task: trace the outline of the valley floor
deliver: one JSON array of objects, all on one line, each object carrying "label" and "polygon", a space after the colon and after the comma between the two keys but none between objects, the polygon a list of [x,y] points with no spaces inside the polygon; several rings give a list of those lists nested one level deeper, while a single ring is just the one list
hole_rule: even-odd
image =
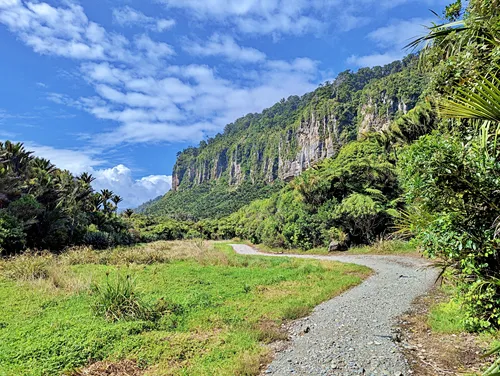
[{"label": "valley floor", "polygon": [[[397,318],[409,309],[413,300],[427,291],[432,287],[438,275],[438,271],[430,267],[428,262],[422,259],[399,256],[356,255],[336,256],[300,255],[278,255],[265,254],[271,257],[289,257],[348,262],[369,267],[375,271],[374,275],[362,284],[337,297],[318,306],[310,316],[295,323],[292,328],[292,341],[286,350],[277,353],[274,360],[264,373],[274,375],[354,375],[358,374],[371,375],[410,375],[410,368],[399,347],[394,340],[398,335],[394,330]],[[232,245],[238,253],[257,256],[262,255],[249,245]]]},{"label": "valley floor", "polygon": [[[307,316],[315,306],[336,296],[363,281],[371,272],[367,267],[327,261],[236,255],[227,244],[196,241],[160,242],[133,247],[99,251],[84,248],[72,250],[57,256],[48,254],[26,255],[0,261],[0,376],[93,375],[115,374],[121,375],[256,375],[269,360],[270,350],[265,344],[288,337],[281,329],[284,322]],[[137,302],[146,302],[148,307],[161,307],[162,316],[158,317],[136,308]],[[133,290],[125,302],[119,302],[129,285]],[[111,301],[104,315],[100,306],[107,303],[102,297]],[[111,320],[125,312],[130,313],[125,319]]]}]

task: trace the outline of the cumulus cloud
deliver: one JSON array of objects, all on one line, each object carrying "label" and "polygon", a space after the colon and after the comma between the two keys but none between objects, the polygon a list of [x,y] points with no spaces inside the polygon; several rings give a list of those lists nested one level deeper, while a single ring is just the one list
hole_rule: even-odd
[{"label": "cumulus cloud", "polygon": [[110,32],[98,24],[88,19],[82,6],[69,2],[66,7],[54,7],[47,3],[41,2],[24,2],[13,0],[0,0],[0,23],[4,24],[26,44],[32,48],[36,53],[58,56],[80,60],[107,61],[112,61],[138,65],[157,64],[159,59],[172,55],[173,51],[172,47],[164,43],[156,43],[146,36],[141,36],[135,40],[135,49],[130,40],[119,34]]},{"label": "cumulus cloud", "polygon": [[34,143],[25,143],[25,147],[29,150],[33,150],[36,156],[42,157],[48,159],[58,167],[69,171],[76,175],[86,172],[91,173],[95,179],[93,186],[95,190],[108,189],[123,197],[123,201],[120,205],[121,208],[134,208],[147,201],[164,194],[171,189],[172,176],[160,175],[152,175],[143,177],[139,179],[134,179],[132,172],[129,168],[121,164],[111,168],[103,168],[107,162],[99,158],[99,150],[90,151],[73,149],[61,149]]},{"label": "cumulus cloud", "polygon": [[186,51],[193,55],[200,56],[223,56],[232,61],[238,61],[252,63],[260,62],[266,59],[266,55],[257,49],[239,46],[234,39],[234,38],[228,35],[213,34],[208,41],[204,44],[197,43],[188,41],[184,47]]},{"label": "cumulus cloud", "polygon": [[113,11],[113,18],[116,23],[122,26],[131,26],[138,25],[146,28],[150,30],[158,32],[162,32],[173,27],[176,23],[176,21],[172,19],[155,18],[153,17],[147,16],[141,12],[134,9],[128,6],[124,7],[115,9]]},{"label": "cumulus cloud", "polygon": [[123,201],[120,205],[121,208],[134,208],[145,202],[164,194],[171,189],[172,177],[164,175],[150,175],[137,180],[132,177],[132,170],[121,164],[111,168],[98,170],[94,171],[93,175],[96,179],[93,184],[94,188],[98,190],[106,188],[111,190],[122,197]]},{"label": "cumulus cloud", "polygon": [[[167,43],[152,39],[148,34],[141,34],[128,38],[108,30],[88,19],[82,6],[69,3],[58,8],[42,2],[37,3],[0,0],[0,23],[4,23],[9,29],[36,52],[71,58],[78,62],[82,78],[96,91],[94,96],[76,98],[63,93],[47,92],[47,98],[56,103],[85,111],[100,119],[116,122],[117,125],[92,138],[94,144],[110,146],[125,143],[135,143],[173,141],[198,141],[221,130],[226,124],[247,113],[260,111],[284,97],[294,94],[302,94],[315,88],[321,76],[317,63],[307,58],[285,61],[269,60],[263,52],[253,48],[239,46],[232,36],[214,34],[207,42],[192,43],[187,49],[196,54],[206,56],[213,55],[222,56],[229,60],[255,64],[253,69],[240,72],[232,72],[231,79],[227,78],[216,69],[205,65],[169,65],[168,61],[175,55],[174,49]],[[115,21],[127,25],[134,23],[152,26],[154,22],[148,17],[128,7],[115,11]],[[287,4],[285,12],[296,14],[293,4]],[[238,12],[239,5],[232,4],[231,8]],[[269,11],[276,12],[272,6]]]}]

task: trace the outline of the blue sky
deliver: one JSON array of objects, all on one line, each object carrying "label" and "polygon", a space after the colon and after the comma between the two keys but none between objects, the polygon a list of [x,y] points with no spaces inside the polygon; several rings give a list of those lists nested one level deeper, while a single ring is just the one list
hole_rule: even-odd
[{"label": "blue sky", "polygon": [[0,0],[0,73],[0,138],[24,142],[28,148],[75,173],[90,171],[96,176],[95,188],[109,188],[126,198],[122,207],[132,207],[166,192],[170,188],[171,174],[177,152],[223,130],[226,124],[250,112],[258,112],[289,95],[300,95],[314,89],[319,83],[332,79],[343,70],[385,64],[404,56],[403,46],[413,37],[424,34],[423,25],[438,21],[428,9],[440,12],[448,1],[436,0],[117,0],[50,0],[42,1]]}]

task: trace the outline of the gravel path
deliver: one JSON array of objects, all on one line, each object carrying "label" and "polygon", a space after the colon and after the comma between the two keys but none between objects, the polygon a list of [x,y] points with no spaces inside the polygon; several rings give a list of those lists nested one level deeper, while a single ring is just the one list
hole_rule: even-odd
[{"label": "gravel path", "polygon": [[379,375],[401,376],[412,375],[407,363],[394,340],[397,336],[394,330],[395,319],[409,309],[412,301],[430,289],[439,274],[436,270],[428,267],[423,259],[396,256],[354,255],[338,256],[330,256],[270,254],[261,253],[246,245],[231,245],[238,254],[306,258],[354,263],[366,266],[374,270],[375,274],[363,283],[339,296],[317,306],[311,316],[296,321],[291,328],[291,342],[287,349],[277,353],[275,359],[263,373],[267,375],[343,375]]}]

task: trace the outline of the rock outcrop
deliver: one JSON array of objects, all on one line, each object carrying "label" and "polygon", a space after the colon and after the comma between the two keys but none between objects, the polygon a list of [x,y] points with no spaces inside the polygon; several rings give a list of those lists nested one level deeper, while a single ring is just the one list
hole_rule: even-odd
[{"label": "rock outcrop", "polygon": [[173,173],[172,187],[174,191],[213,181],[223,180],[229,186],[238,186],[244,182],[259,183],[271,183],[277,180],[289,181],[323,159],[335,156],[342,145],[366,133],[385,130],[396,117],[406,114],[416,103],[424,86],[422,75],[416,72],[410,60],[403,62],[395,62],[384,67],[364,68],[357,72],[342,72],[334,82],[322,85],[315,91],[301,97],[295,96],[283,100],[260,114],[250,114],[228,125],[223,133],[207,141],[203,141],[198,148],[189,148],[179,154]]}]

